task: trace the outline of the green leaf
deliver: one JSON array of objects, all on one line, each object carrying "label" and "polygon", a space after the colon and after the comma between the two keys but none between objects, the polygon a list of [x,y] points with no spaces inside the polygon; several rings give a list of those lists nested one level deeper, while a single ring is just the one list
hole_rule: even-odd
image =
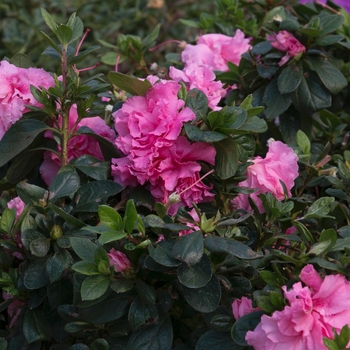
[{"label": "green leaf", "polygon": [[326,251],[330,249],[329,248],[331,244],[331,240],[326,240],[328,241],[322,241],[324,242],[317,243],[313,245],[308,253],[308,255],[315,255],[317,256],[322,254]]},{"label": "green leaf", "polygon": [[247,245],[240,242],[229,239],[225,239],[227,246],[227,252],[241,259],[246,259],[248,260],[253,259],[262,258],[263,256],[261,252],[256,252],[253,250]]},{"label": "green leaf", "polygon": [[138,294],[144,304],[148,305],[151,304],[155,304],[156,298],[156,293],[154,287],[153,287],[146,283],[141,280],[137,280],[135,285],[138,292]]},{"label": "green leaf", "polygon": [[299,25],[298,21],[293,18],[289,18],[285,19],[282,19],[284,20],[280,23],[279,28],[281,30],[285,30],[291,32],[298,30],[300,27],[300,23]]},{"label": "green leaf", "polygon": [[285,94],[290,93],[296,90],[299,85],[301,81],[301,78],[303,74],[303,70],[302,65],[300,61],[293,64],[291,64],[282,71],[278,78],[278,88],[280,92],[280,93]]},{"label": "green leaf", "polygon": [[91,344],[90,346],[90,350],[109,350],[109,346],[107,341],[104,339],[102,338],[98,338],[100,339],[95,339]]},{"label": "green leaf", "polygon": [[300,220],[314,218],[322,218],[326,216],[329,212],[331,210],[330,205],[334,202],[335,198],[333,197],[322,197],[318,199],[310,206],[310,207],[304,216],[298,220]]},{"label": "green leaf", "polygon": [[81,286],[81,297],[83,301],[88,300],[94,300],[100,297],[107,291],[110,281],[109,277],[102,275],[94,275],[96,276],[91,276],[86,278],[83,282]]},{"label": "green leaf", "polygon": [[173,242],[168,242],[164,240],[164,241],[159,242],[155,249],[151,244],[147,246],[151,257],[158,263],[164,266],[170,267],[174,267],[179,266],[180,262],[175,260],[172,256],[172,250],[174,246]]},{"label": "green leaf", "polygon": [[55,33],[56,35],[63,47],[67,46],[71,40],[73,35],[73,32],[71,28],[65,25],[61,24],[61,25],[57,27]]},{"label": "green leaf", "polygon": [[46,266],[46,271],[49,277],[51,283],[60,280],[64,271],[65,270],[69,268],[73,261],[73,260],[70,254],[67,250],[63,249],[57,249],[55,252],[49,259]]},{"label": "green leaf", "polygon": [[9,234],[13,225],[15,221],[16,213],[15,215],[15,210],[9,209],[11,208],[6,208],[3,212],[1,216],[0,226],[1,230],[5,232],[7,234]]},{"label": "green leaf", "polygon": [[51,330],[49,323],[39,309],[32,310],[28,309],[25,315],[23,323],[23,333],[26,340],[30,344],[40,341],[50,341],[52,337]]},{"label": "green leaf", "polygon": [[316,39],[315,43],[318,45],[323,46],[327,46],[335,44],[344,39],[344,36],[342,35],[329,35],[327,36],[321,37]]},{"label": "green leaf", "polygon": [[330,241],[330,245],[328,247],[326,251],[328,252],[329,251],[333,248],[337,240],[337,234],[335,230],[333,229],[327,229],[322,231],[320,236],[319,238],[319,242]]},{"label": "green leaf", "polygon": [[95,262],[94,257],[95,252],[98,247],[98,246],[89,240],[90,239],[74,237],[70,237],[70,240],[72,247],[77,255],[83,260],[93,263]]},{"label": "green leaf", "polygon": [[101,245],[118,240],[119,240],[127,236],[127,232],[123,231],[124,230],[120,231],[117,230],[113,231],[107,231],[102,233],[98,240]]},{"label": "green leaf", "polygon": [[100,49],[100,46],[92,46],[87,49],[81,52],[77,55],[72,57],[72,58],[68,60],[68,64],[73,65],[71,64],[76,64],[84,61],[84,60],[90,53],[99,49]]},{"label": "green leaf", "polygon": [[105,205],[100,205],[98,208],[98,213],[100,221],[107,227],[112,230],[121,231],[124,229],[123,219],[122,218],[120,214],[113,208],[109,206]]},{"label": "green leaf", "polygon": [[73,27],[71,27],[73,31],[73,34],[71,39],[70,42],[73,42],[77,40],[82,36],[84,28],[84,25],[82,21],[79,17],[75,17]]},{"label": "green leaf", "polygon": [[81,227],[85,225],[86,224],[82,221],[69,214],[62,209],[56,206],[52,203],[49,203],[48,207],[51,209],[66,221],[66,223],[67,223],[74,226],[75,227]]},{"label": "green leaf", "polygon": [[124,226],[125,230],[128,234],[131,234],[134,228],[137,221],[138,216],[134,201],[135,200],[129,199],[127,203],[126,204],[126,208],[123,221]]},{"label": "green leaf", "polygon": [[264,313],[263,311],[256,311],[243,316],[237,320],[233,326],[231,331],[231,335],[234,341],[238,344],[242,346],[248,346],[248,345],[245,339],[246,334],[249,330],[253,331],[260,322],[261,318]]},{"label": "green leaf", "polygon": [[48,238],[37,238],[30,243],[30,250],[33,255],[38,257],[42,257],[46,256],[50,248],[50,239]]},{"label": "green leaf", "polygon": [[96,181],[90,182],[80,187],[76,194],[76,203],[75,212],[97,212],[100,204],[104,204],[110,196],[112,196],[118,193],[124,189],[124,187],[113,181],[109,180],[102,180],[100,181]]},{"label": "green leaf", "polygon": [[196,344],[195,350],[209,350],[207,349],[214,350],[244,350],[244,348],[233,341],[229,333],[216,330],[209,330],[201,336]]},{"label": "green leaf", "polygon": [[191,265],[195,264],[199,262],[203,255],[204,249],[204,244],[203,235],[201,231],[198,231],[179,237],[173,248],[172,252],[172,256],[176,259],[186,263],[186,264]]},{"label": "green leaf", "polygon": [[225,139],[215,143],[214,145],[216,150],[215,169],[218,176],[223,180],[227,179],[234,176],[237,170],[238,166],[238,149],[237,145],[235,141],[231,136]]},{"label": "green leaf", "polygon": [[265,91],[262,101],[266,103],[267,107],[264,111],[267,119],[272,119],[278,116],[287,110],[291,103],[291,99],[289,94],[282,94],[279,90],[278,81],[279,80],[275,79],[269,83]]},{"label": "green leaf", "polygon": [[200,288],[205,286],[210,280],[212,276],[213,271],[212,270],[212,265],[210,260],[206,254],[203,254],[201,259],[198,263],[191,265],[187,265],[185,262],[178,266],[177,271],[177,275],[179,280],[181,284],[189,288]]},{"label": "green leaf", "polygon": [[55,33],[58,26],[54,20],[53,19],[51,15],[43,8],[41,8],[41,14],[45,22],[50,29]]},{"label": "green leaf", "polygon": [[297,144],[298,146],[304,154],[310,154],[311,148],[311,143],[309,139],[305,133],[301,130],[298,130],[296,137]]},{"label": "green leaf", "polygon": [[318,28],[321,32],[322,35],[325,35],[335,31],[341,26],[345,18],[341,15],[331,15],[324,12],[319,16],[320,20],[320,24]]},{"label": "green leaf", "polygon": [[118,293],[122,293],[126,292],[130,290],[134,287],[134,283],[133,281],[129,279],[124,279],[126,280],[119,280],[112,282],[111,287],[112,290]]},{"label": "green leaf", "polygon": [[35,66],[28,56],[22,53],[16,53],[15,55],[11,57],[10,62],[12,64],[16,66],[16,67],[25,68],[30,68]]},{"label": "green leaf", "polygon": [[300,112],[304,114],[309,113],[313,113],[328,107],[331,105],[331,95],[322,88],[319,84],[308,77],[306,77],[303,75],[300,83],[297,89],[291,94],[293,104]]},{"label": "green leaf", "polygon": [[159,34],[159,32],[161,25],[159,24],[157,24],[154,28],[151,33],[142,40],[142,44],[143,48],[147,49],[147,48],[151,46],[151,45],[157,38]]},{"label": "green leaf", "polygon": [[207,114],[208,106],[208,101],[206,95],[201,91],[197,89],[191,89],[187,94],[186,102],[185,106],[189,107],[195,114],[196,116],[196,121],[202,120],[205,115]]},{"label": "green leaf", "polygon": [[31,290],[34,289],[38,289],[42,287],[47,285],[49,281],[49,278],[46,272],[46,264],[47,260],[45,259],[37,259],[31,263],[27,269],[24,273],[24,283],[25,287]]},{"label": "green leaf", "polygon": [[62,167],[52,181],[49,187],[50,193],[49,200],[56,200],[60,198],[73,196],[78,189],[80,184],[80,179],[77,173],[74,168],[70,165],[65,165],[67,166]]},{"label": "green leaf", "polygon": [[143,326],[149,325],[158,322],[159,317],[156,305],[152,304],[145,305],[142,301],[140,297],[136,297],[132,303],[130,307],[128,316],[128,320],[134,332],[139,329]]},{"label": "green leaf", "polygon": [[276,274],[268,270],[262,270],[260,271],[259,272],[260,276],[266,284],[267,284],[274,287],[280,288],[281,286],[279,282]]},{"label": "green leaf", "polygon": [[90,276],[95,275],[100,275],[100,273],[97,268],[97,265],[94,263],[87,261],[79,261],[77,262],[71,266],[71,269],[81,274]]},{"label": "green leaf", "polygon": [[133,95],[145,96],[147,92],[152,86],[150,82],[146,79],[147,80],[142,81],[138,79],[121,73],[111,71],[108,75],[108,79],[115,85],[121,89]]},{"label": "green leaf", "polygon": [[213,274],[211,279],[204,287],[200,288],[188,288],[182,285],[181,284],[181,289],[184,296],[187,301],[195,310],[205,313],[209,313],[215,311],[218,306],[221,299],[221,291],[220,284],[215,274]]},{"label": "green leaf", "polygon": [[216,131],[203,131],[199,128],[189,123],[184,123],[184,127],[187,135],[191,141],[208,142],[217,142],[224,139],[228,137],[227,135]]},{"label": "green leaf", "polygon": [[102,161],[90,155],[83,155],[82,157],[71,159],[70,164],[85,174],[92,178],[96,180],[107,180],[108,174],[110,170],[110,166],[108,162]]},{"label": "green leaf", "polygon": [[170,317],[168,314],[167,316],[161,317],[156,325],[152,325],[148,327],[145,327],[137,331],[132,333],[129,339],[128,344],[128,350],[171,350],[173,341],[173,329]]},{"label": "green leaf", "polygon": [[42,35],[47,44],[48,44],[59,56],[61,51],[59,47],[45,32],[41,31],[40,32]]},{"label": "green leaf", "polygon": [[47,125],[43,122],[38,120],[30,119],[23,119],[13,124],[0,141],[0,168],[4,165],[28,146],[30,145],[39,134],[48,129]]},{"label": "green leaf", "polygon": [[35,205],[45,205],[47,200],[48,195],[48,191],[40,187],[30,184],[26,182],[22,181],[23,182],[18,183],[16,187],[16,189],[17,193],[20,197],[25,203],[29,203]]}]

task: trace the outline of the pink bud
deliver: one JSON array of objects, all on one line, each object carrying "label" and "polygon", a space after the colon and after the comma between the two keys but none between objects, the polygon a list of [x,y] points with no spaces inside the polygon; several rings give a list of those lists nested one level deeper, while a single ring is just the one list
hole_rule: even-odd
[{"label": "pink bud", "polygon": [[116,272],[122,272],[127,269],[131,266],[131,262],[130,261],[125,254],[119,251],[116,251],[113,247],[108,254],[111,267],[112,266],[113,266]]},{"label": "pink bud", "polygon": [[321,286],[322,282],[322,280],[318,273],[311,264],[307,264],[301,271],[300,275],[300,279],[316,293],[318,292]]},{"label": "pink bud", "polygon": [[232,311],[235,319],[237,320],[243,316],[252,312],[256,310],[252,307],[252,300],[245,297],[240,298],[242,299],[235,299],[232,304]]}]

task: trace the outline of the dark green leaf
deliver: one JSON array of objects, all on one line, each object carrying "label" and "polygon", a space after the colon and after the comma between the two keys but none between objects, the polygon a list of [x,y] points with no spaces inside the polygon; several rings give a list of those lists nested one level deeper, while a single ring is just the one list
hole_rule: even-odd
[{"label": "dark green leaf", "polygon": [[253,251],[249,246],[240,242],[229,239],[226,239],[227,247],[227,252],[239,258],[244,259],[253,259],[262,258],[262,253]]},{"label": "dark green leaf", "polygon": [[162,241],[158,243],[158,244],[155,249],[151,244],[149,246],[148,244],[148,249],[152,258],[158,263],[164,266],[170,267],[174,267],[179,266],[180,262],[175,260],[172,256],[172,250],[174,246],[173,242]]},{"label": "dark green leaf", "polygon": [[159,34],[160,26],[162,25],[158,24],[157,24],[149,35],[145,37],[142,41],[142,45],[144,48],[148,48],[157,38]]},{"label": "dark green leaf", "polygon": [[37,309],[32,310],[27,310],[24,318],[23,327],[23,333],[28,343],[31,344],[38,341],[50,341],[52,336],[50,326],[48,322],[45,318],[41,311]]},{"label": "dark green leaf", "polygon": [[47,260],[45,259],[37,259],[31,263],[26,271],[25,270],[24,277],[24,284],[26,288],[31,289],[38,289],[42,287],[47,285],[49,281],[49,278],[46,272],[46,264]]},{"label": "dark green leaf", "polygon": [[289,66],[285,68],[279,76],[278,79],[278,86],[279,92],[283,94],[290,93],[296,90],[300,83],[303,72],[302,64],[298,61],[297,63],[289,65]]},{"label": "dark green leaf", "polygon": [[137,331],[132,333],[129,339],[128,346],[128,350],[171,350],[173,341],[173,329],[171,321],[170,316],[166,316],[161,318],[160,318],[157,324],[147,327],[141,329]]},{"label": "dark green leaf", "polygon": [[70,164],[66,166],[62,167],[52,181],[49,187],[50,195],[49,199],[54,200],[64,197],[68,197],[73,196],[78,189],[80,184],[80,179],[76,171]]},{"label": "dark green leaf", "polygon": [[10,231],[15,221],[16,213],[15,215],[15,210],[9,209],[11,208],[6,208],[3,212],[1,216],[0,226],[1,230],[8,234]]},{"label": "dark green leaf", "polygon": [[72,247],[77,255],[83,260],[93,263],[95,262],[94,257],[95,252],[98,247],[97,245],[92,242],[88,239],[84,238],[72,237],[70,237],[70,239]]},{"label": "dark green leaf", "polygon": [[109,277],[102,275],[94,275],[96,276],[91,276],[86,278],[83,282],[81,288],[81,297],[83,301],[86,300],[94,300],[100,297],[107,291],[110,281]]},{"label": "dark green leaf", "polygon": [[220,284],[215,274],[214,274],[211,279],[204,287],[200,288],[188,288],[182,285],[181,284],[181,289],[184,296],[188,303],[197,311],[205,313],[209,313],[215,311],[218,306],[221,299],[221,291]]},{"label": "dark green leaf", "polygon": [[41,14],[45,22],[50,29],[55,33],[58,26],[54,20],[53,19],[51,15],[43,8],[41,8]]},{"label": "dark green leaf", "polygon": [[61,24],[61,25],[57,27],[55,33],[57,37],[62,45],[63,46],[67,46],[70,41],[71,41],[73,34],[73,32],[71,28],[65,25]]},{"label": "dark green leaf", "polygon": [[136,224],[138,216],[134,201],[131,198],[127,203],[123,221],[125,230],[128,234],[131,234]]},{"label": "dark green leaf", "polygon": [[323,46],[327,46],[332,45],[339,42],[340,41],[344,39],[344,36],[342,35],[329,35],[327,36],[321,37],[316,39],[315,43],[318,45]]},{"label": "dark green leaf", "polygon": [[138,79],[121,73],[115,72],[111,71],[113,72],[109,72],[108,77],[111,82],[118,87],[123,90],[133,95],[145,96],[147,92],[152,86],[150,82],[146,79],[147,80],[142,81]]},{"label": "dark green leaf", "polygon": [[225,139],[218,142],[214,144],[216,151],[215,167],[217,175],[222,179],[225,180],[229,178],[234,176],[237,170],[238,166],[238,149],[237,145],[235,141],[231,136]]},{"label": "dark green leaf", "polygon": [[322,197],[318,199],[310,206],[310,207],[306,213],[300,220],[302,219],[317,218],[322,218],[328,214],[330,210],[330,205],[335,201],[334,197]]},{"label": "dark green leaf", "polygon": [[55,252],[49,259],[46,266],[46,270],[49,277],[51,283],[58,281],[61,277],[64,270],[69,268],[72,263],[73,260],[70,254],[67,250],[63,249],[59,249],[55,251]]},{"label": "dark green leaf", "polygon": [[195,113],[196,117],[196,121],[198,121],[202,119],[207,113],[208,107],[208,101],[206,95],[201,91],[197,89],[192,89],[187,93],[186,106],[188,107]]},{"label": "dark green leaf", "polygon": [[320,30],[322,35],[325,35],[335,31],[341,26],[345,18],[341,15],[328,14],[324,12],[319,16],[320,20],[320,24],[318,29]]},{"label": "dark green leaf", "polygon": [[212,276],[213,271],[212,270],[212,265],[210,260],[206,254],[203,254],[202,258],[198,263],[190,265],[183,263],[177,267],[177,275],[179,280],[181,284],[189,288],[200,288],[205,286],[210,280]]},{"label": "dark green leaf", "polygon": [[98,213],[101,223],[107,227],[112,230],[118,230],[123,231],[124,227],[123,221],[121,215],[113,208],[109,206],[105,205],[100,205],[98,208]]},{"label": "dark green leaf", "polygon": [[28,56],[22,53],[16,53],[15,55],[11,57],[10,62],[12,64],[16,66],[17,67],[23,68],[27,68],[34,67],[34,65],[33,63]]},{"label": "dark green leaf", "polygon": [[48,207],[51,209],[66,221],[67,223],[76,227],[81,227],[85,225],[83,221],[81,221],[73,216],[69,214],[62,209],[56,206],[52,203],[49,203]]},{"label": "dark green leaf", "polygon": [[248,345],[245,339],[246,334],[249,330],[253,331],[260,322],[261,318],[264,313],[263,311],[256,311],[243,316],[237,320],[232,328],[231,333],[231,335],[235,342],[240,345],[244,346],[248,346]]},{"label": "dark green leaf", "polygon": [[203,131],[199,128],[189,123],[185,123],[184,126],[187,135],[191,141],[208,142],[217,142],[224,139],[228,137],[228,136],[222,133],[215,131]]},{"label": "dark green leaf", "polygon": [[189,265],[195,264],[199,262],[203,255],[204,249],[204,244],[203,235],[201,231],[197,231],[180,237],[175,244],[172,251],[172,256],[176,259],[181,261]]},{"label": "dark green leaf", "polygon": [[81,274],[90,276],[93,275],[99,275],[100,273],[97,268],[97,265],[94,263],[87,261],[86,261],[82,260],[84,261],[79,261],[75,263],[75,264],[71,266],[71,269]]},{"label": "dark green leaf", "polygon": [[159,316],[158,318],[158,313],[156,305],[152,304],[147,304],[149,305],[143,303],[140,297],[136,297],[132,303],[130,307],[128,316],[128,320],[134,332],[139,329],[143,326],[149,325],[158,322]]},{"label": "dark green leaf", "polygon": [[138,294],[144,304],[148,305],[150,304],[154,304],[156,300],[156,293],[154,288],[145,282],[144,282],[141,280],[137,280],[135,285],[138,292]]},{"label": "dark green leaf", "polygon": [[30,119],[23,119],[13,124],[0,141],[0,167],[1,167],[31,144],[38,135],[49,128],[47,126],[44,122],[38,120]]},{"label": "dark green leaf", "polygon": [[45,257],[48,252],[50,248],[50,239],[48,238],[37,238],[30,243],[30,250],[33,255],[39,257]]},{"label": "dark green leaf", "polygon": [[100,338],[93,341],[90,347],[90,350],[109,350],[110,348],[107,341],[104,339]]},{"label": "dark green leaf", "polygon": [[100,160],[92,156],[88,155],[83,155],[83,156],[70,160],[70,164],[92,178],[96,180],[107,180],[108,174],[110,170],[110,166],[107,162],[103,162]]},{"label": "dark green leaf", "polygon": [[226,332],[222,332],[217,330],[209,330],[201,336],[196,344],[195,350],[209,350],[207,349],[214,350],[243,350],[244,348],[232,340],[230,333]]}]

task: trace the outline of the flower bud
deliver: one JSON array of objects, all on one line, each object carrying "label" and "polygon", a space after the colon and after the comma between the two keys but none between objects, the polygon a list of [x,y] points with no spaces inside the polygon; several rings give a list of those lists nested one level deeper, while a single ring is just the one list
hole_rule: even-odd
[{"label": "flower bud", "polygon": [[127,269],[131,267],[131,263],[130,261],[125,254],[112,248],[108,254],[110,265],[114,267],[115,272],[122,272]]},{"label": "flower bud", "polygon": [[58,225],[54,225],[51,230],[50,233],[50,237],[52,240],[56,240],[62,236],[62,228]]}]

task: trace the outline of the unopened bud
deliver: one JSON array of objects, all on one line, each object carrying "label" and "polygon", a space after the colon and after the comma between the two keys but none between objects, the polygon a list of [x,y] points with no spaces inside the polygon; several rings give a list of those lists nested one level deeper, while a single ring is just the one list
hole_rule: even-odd
[{"label": "unopened bud", "polygon": [[58,225],[54,225],[51,230],[50,233],[50,237],[52,240],[56,240],[62,236],[63,232],[62,233],[62,228]]}]

